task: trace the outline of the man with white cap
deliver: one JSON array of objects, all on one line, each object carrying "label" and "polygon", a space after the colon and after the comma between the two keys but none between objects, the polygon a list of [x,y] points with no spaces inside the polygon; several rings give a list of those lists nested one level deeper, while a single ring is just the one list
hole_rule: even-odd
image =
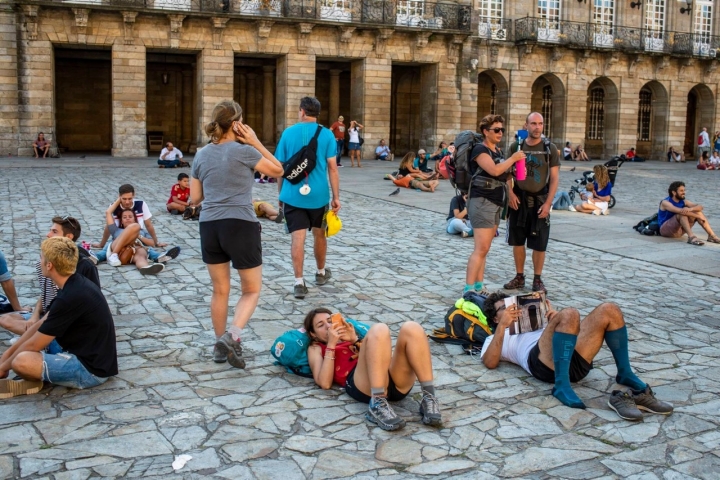
[{"label": "man with white cap", "polygon": [[413,164],[414,168],[418,169],[425,173],[432,173],[432,170],[428,168],[427,163],[428,165],[427,151],[421,148],[418,152],[418,157],[416,157]]}]

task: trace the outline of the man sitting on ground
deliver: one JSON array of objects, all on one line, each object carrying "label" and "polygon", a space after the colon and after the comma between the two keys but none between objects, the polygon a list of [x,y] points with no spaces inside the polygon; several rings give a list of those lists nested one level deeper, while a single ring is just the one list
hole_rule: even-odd
[{"label": "man sitting on ground", "polygon": [[173,146],[172,142],[168,142],[161,152],[158,161],[159,168],[167,168],[186,167],[190,165],[183,161],[182,162],[183,155],[181,151],[177,148]]},{"label": "man sitting on ground", "polygon": [[615,379],[618,384],[630,387],[627,391],[614,390],[607,404],[623,419],[637,421],[643,419],[640,410],[667,415],[672,413],[673,407],[669,404],[656,399],[650,387],[636,376],[630,367],[627,329],[621,309],[613,303],[603,303],[597,307],[582,321],[579,312],[573,308],[565,308],[558,312],[552,309],[548,301],[548,324],[545,328],[511,336],[508,327],[520,317],[521,310],[514,305],[505,307],[506,294],[498,292],[492,294],[486,299],[483,310],[494,333],[484,343],[481,355],[484,365],[490,369],[496,368],[501,360],[515,363],[537,379],[547,383],[554,383],[552,395],[569,407],[585,409],[585,405],[571,387],[571,382],[577,382],[583,379],[593,367],[593,360],[605,341],[613,356],[618,372]]},{"label": "man sitting on ground", "polygon": [[696,222],[708,233],[707,241],[713,243],[720,243],[720,239],[713,232],[704,214],[702,205],[686,200],[686,191],[685,184],[679,180],[671,183],[668,189],[669,196],[662,200],[659,207],[658,215],[659,231],[661,236],[671,238],[680,238],[683,234],[687,234],[689,244],[699,246],[705,245],[692,232],[692,228]]},{"label": "man sitting on ground", "polygon": [[384,139],[381,139],[379,143],[378,147],[376,147],[375,154],[376,160],[389,161],[393,161],[394,157],[389,148],[386,144]]},{"label": "man sitting on ground", "polygon": [[[16,334],[22,334],[33,324],[45,316],[58,291],[52,280],[43,275],[40,262],[36,262],[36,271],[41,294],[32,313],[15,312],[0,316],[0,327]],[[51,226],[46,236],[47,238],[64,237],[75,242],[81,237],[81,227],[79,221],[69,216],[53,217]],[[79,248],[78,260],[75,266],[75,271],[100,287],[100,282],[97,269],[88,252],[83,248]]]},{"label": "man sitting on ground", "polygon": [[425,173],[433,173],[428,167],[428,159],[427,152],[423,149],[418,150],[418,157],[415,158],[413,164],[414,168],[418,169]]},{"label": "man sitting on ground", "polygon": [[[84,389],[99,385],[118,373],[115,327],[109,307],[99,287],[75,271],[79,256],[77,246],[68,238],[59,237],[46,239],[41,246],[40,262],[43,275],[51,279],[60,288],[45,320],[34,323],[0,358],[0,387],[0,393],[5,398],[12,396],[40,392],[44,381],[72,388]],[[7,380],[10,370],[19,376],[22,380]]]},{"label": "man sitting on ground", "polygon": [[0,285],[9,303],[13,310],[11,311],[18,311],[22,309],[21,305],[20,305],[11,272],[10,272],[3,252],[0,249]]}]

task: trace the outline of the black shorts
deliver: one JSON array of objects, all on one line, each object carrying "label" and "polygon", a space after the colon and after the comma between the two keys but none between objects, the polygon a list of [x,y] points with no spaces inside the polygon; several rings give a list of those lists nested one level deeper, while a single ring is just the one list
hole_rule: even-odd
[{"label": "black shorts", "polygon": [[[547,383],[555,383],[555,377],[554,371],[544,364],[539,358],[540,349],[538,343],[533,347],[528,356],[528,366],[532,375],[537,379]],[[588,363],[577,351],[573,351],[569,371],[570,382],[575,382],[579,381],[586,377],[593,366],[592,362]]]},{"label": "black shorts", "polygon": [[536,235],[531,235],[532,225],[533,221],[537,218],[539,209],[541,205],[536,205],[527,209],[526,221],[524,226],[517,225],[517,221],[520,211],[509,208],[508,213],[506,233],[506,237],[508,245],[513,246],[524,246],[527,242],[527,248],[542,252],[546,251],[549,239],[550,225],[550,217],[543,219],[538,219],[538,231]]},{"label": "black shorts", "polygon": [[[365,403],[369,403],[372,398],[356,388],[354,381],[355,368],[352,369],[346,380],[345,391],[349,396],[359,402]],[[387,388],[387,400],[390,401],[395,402],[403,400],[409,393],[409,391],[405,393],[399,392],[396,387],[392,378],[388,371],[389,382]]]},{"label": "black shorts", "polygon": [[296,231],[305,229],[309,230],[315,228],[325,229],[324,216],[328,209],[327,205],[323,207],[315,209],[307,209],[295,207],[288,204],[284,204],[283,209],[284,215],[289,233]]},{"label": "black shorts", "polygon": [[232,268],[240,270],[254,268],[262,264],[261,228],[260,223],[237,219],[222,219],[213,221],[200,222],[200,233],[202,260],[207,264],[220,264],[232,261]]}]

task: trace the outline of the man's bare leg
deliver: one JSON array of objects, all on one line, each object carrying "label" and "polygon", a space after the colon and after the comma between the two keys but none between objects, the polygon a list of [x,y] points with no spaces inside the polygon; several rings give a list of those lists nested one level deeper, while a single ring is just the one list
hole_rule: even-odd
[{"label": "man's bare leg", "polygon": [[9,314],[0,315],[0,327],[1,327],[13,333],[18,335],[22,335],[25,331],[27,326],[27,322],[24,317],[20,314],[16,313],[7,313]]},{"label": "man's bare leg", "polygon": [[327,239],[325,236],[325,232],[320,228],[313,228],[312,231],[314,238],[314,253],[316,264],[318,270],[322,270],[325,268],[327,251]]},{"label": "man's bare leg", "polygon": [[696,214],[701,217],[701,218],[696,221],[700,224],[700,225],[707,233],[709,237],[715,237],[715,235],[708,222],[703,212],[697,212]]},{"label": "man's bare leg", "polygon": [[306,229],[300,229],[291,233],[291,255],[295,279],[303,277],[303,271],[305,251],[304,251],[306,236]]}]

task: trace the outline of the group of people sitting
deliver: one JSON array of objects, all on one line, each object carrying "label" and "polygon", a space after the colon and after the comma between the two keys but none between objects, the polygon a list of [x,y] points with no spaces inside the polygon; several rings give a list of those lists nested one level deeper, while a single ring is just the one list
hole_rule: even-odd
[{"label": "group of people sitting", "polygon": [[[448,179],[448,174],[444,163],[451,159],[455,151],[455,147],[453,143],[441,142],[436,151],[429,155],[425,149],[419,149],[416,155],[414,151],[407,152],[401,161],[397,171],[386,175],[385,179],[390,180],[399,187],[409,188],[429,192],[434,192],[438,184],[440,179]],[[434,168],[429,168],[429,160],[435,161]]]},{"label": "group of people sitting", "polygon": [[697,165],[697,169],[702,170],[720,170],[720,153],[718,150],[714,150],[710,156],[707,151],[702,152],[698,160]]},{"label": "group of people sitting", "polygon": [[573,149],[570,142],[568,141],[563,149],[563,156],[564,160],[569,161],[589,161],[589,158],[581,144],[579,144]]}]

